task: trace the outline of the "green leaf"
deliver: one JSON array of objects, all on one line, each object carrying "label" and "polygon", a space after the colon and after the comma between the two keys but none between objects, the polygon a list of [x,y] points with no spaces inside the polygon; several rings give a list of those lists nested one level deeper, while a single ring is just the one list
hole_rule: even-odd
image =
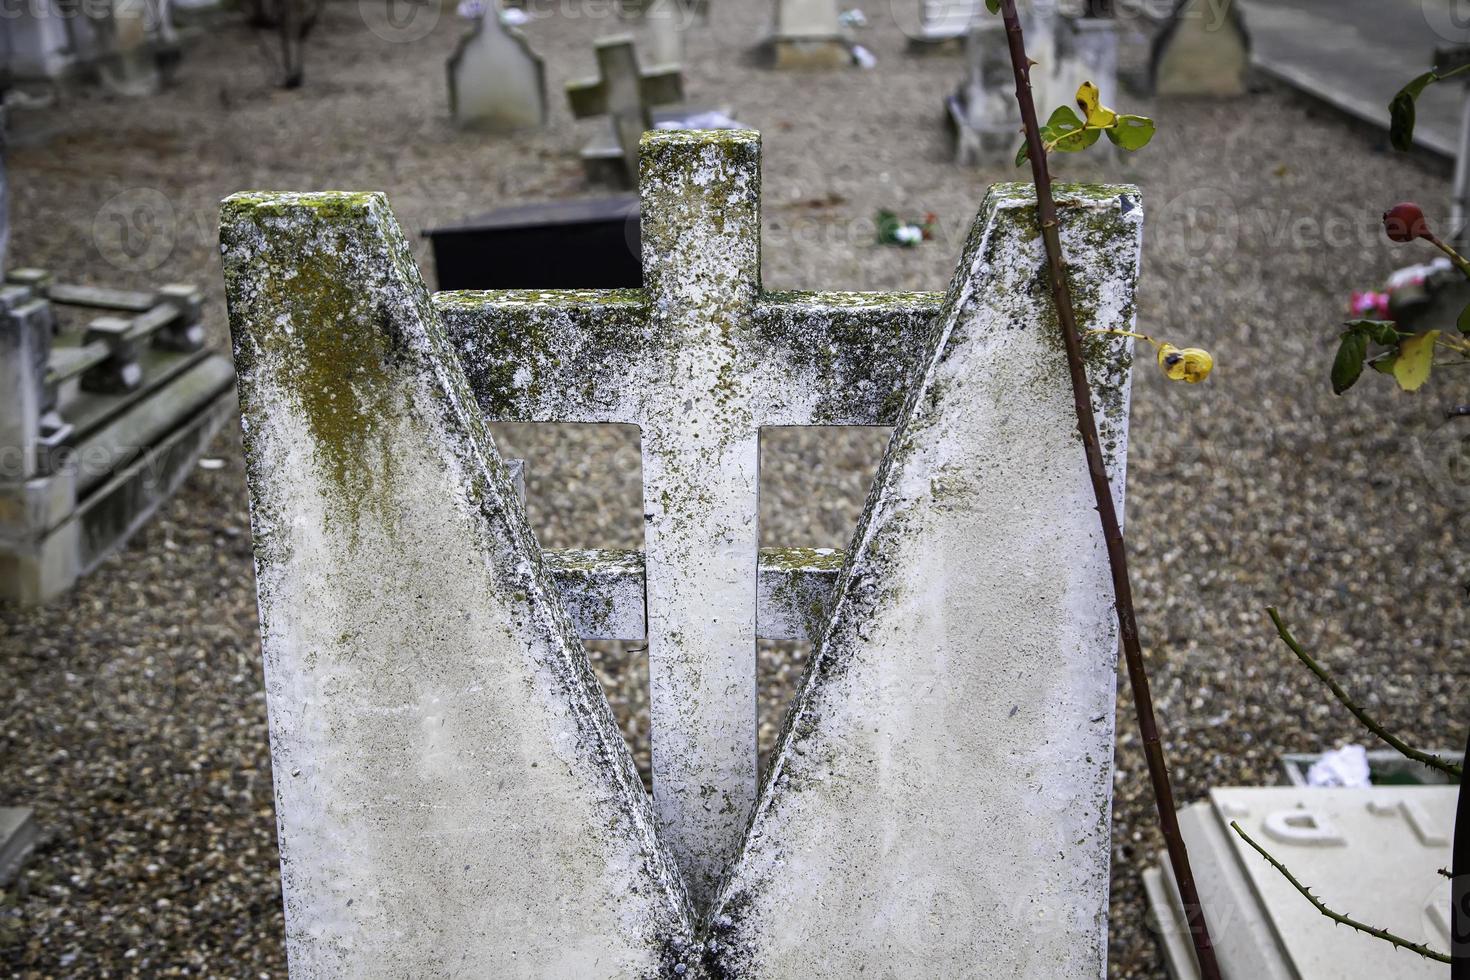
[{"label": "green leaf", "polygon": [[1140,115],[1124,114],[1118,116],[1115,125],[1106,131],[1109,139],[1116,145],[1127,151],[1136,151],[1149,143],[1155,134],[1156,126],[1152,119]]},{"label": "green leaf", "polygon": [[1021,168],[1029,159],[1029,143],[1023,142],[1016,156],[1016,166]]},{"label": "green leaf", "polygon": [[1080,131],[1067,135],[1058,142],[1055,147],[1059,151],[1071,153],[1085,150],[1092,146],[1101,138],[1102,130],[1092,129],[1085,129]]},{"label": "green leaf", "polygon": [[992,14],[996,14],[1000,12],[1001,6],[1001,0],[986,0],[986,4],[988,11]]},{"label": "green leaf", "polygon": [[1436,68],[1418,76],[1400,90],[1391,101],[1389,106],[1391,119],[1390,132],[1391,143],[1397,151],[1406,152],[1412,148],[1416,119],[1416,101],[1430,85],[1461,75],[1470,70],[1470,63],[1441,74]]},{"label": "green leaf", "polygon": [[1421,387],[1429,377],[1432,369],[1436,341],[1440,334],[1439,330],[1429,330],[1402,341],[1399,347],[1399,354],[1392,368],[1392,374],[1402,390],[1412,392]]},{"label": "green leaf", "polygon": [[1397,346],[1400,338],[1394,322],[1388,321],[1360,319],[1345,322],[1345,326],[1351,331],[1358,332],[1373,342],[1382,346]]},{"label": "green leaf", "polygon": [[1416,100],[1429,85],[1439,80],[1439,76],[1436,71],[1431,70],[1415,78],[1396,94],[1390,103],[1391,124],[1390,129],[1391,143],[1397,151],[1406,152],[1411,149],[1416,121]]},{"label": "green leaf", "polygon": [[1075,110],[1069,106],[1064,105],[1057,108],[1051,115],[1043,128],[1052,131],[1058,135],[1083,129],[1084,123]]},{"label": "green leaf", "polygon": [[1070,106],[1063,106],[1054,111],[1043,130],[1043,139],[1056,149],[1063,152],[1078,152],[1091,146],[1100,138],[1101,130],[1087,130],[1082,120]]},{"label": "green leaf", "polygon": [[1368,366],[1381,373],[1392,376],[1394,368],[1400,353],[1395,349],[1379,355],[1368,361]]},{"label": "green leaf", "polygon": [[1470,335],[1470,305],[1468,305],[1457,318],[1457,328],[1462,335]]},{"label": "green leaf", "polygon": [[1340,395],[1349,390],[1361,375],[1367,351],[1367,340],[1363,333],[1355,330],[1349,330],[1342,335],[1341,343],[1331,369],[1331,382],[1334,393]]}]

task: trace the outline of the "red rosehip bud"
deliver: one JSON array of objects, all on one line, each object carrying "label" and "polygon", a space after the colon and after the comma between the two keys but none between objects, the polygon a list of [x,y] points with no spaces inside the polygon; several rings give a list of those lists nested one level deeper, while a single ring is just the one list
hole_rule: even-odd
[{"label": "red rosehip bud", "polygon": [[1387,237],[1392,241],[1398,243],[1408,243],[1420,238],[1430,239],[1433,237],[1422,209],[1416,203],[1407,202],[1398,204],[1383,213],[1383,221]]}]

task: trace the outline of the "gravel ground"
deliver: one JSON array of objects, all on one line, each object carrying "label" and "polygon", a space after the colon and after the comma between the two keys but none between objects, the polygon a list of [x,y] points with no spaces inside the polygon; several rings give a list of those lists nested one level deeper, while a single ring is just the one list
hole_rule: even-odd
[{"label": "gravel ground", "polygon": [[[1438,215],[1449,188],[1440,169],[1385,152],[1381,139],[1289,95],[1270,91],[1221,105],[1129,100],[1162,123],[1156,144],[1130,161],[1065,161],[1067,176],[1141,183],[1150,216],[1140,326],[1155,335],[1212,348],[1219,367],[1208,385],[1183,390],[1146,369],[1137,377],[1128,510],[1144,641],[1181,802],[1200,798],[1211,785],[1274,782],[1276,755],[1359,736],[1352,723],[1274,642],[1263,608],[1276,602],[1350,689],[1384,719],[1430,745],[1461,744],[1464,706],[1467,556],[1454,542],[1468,503],[1458,432],[1441,420],[1445,405],[1466,401],[1463,378],[1447,374],[1417,398],[1397,395],[1375,376],[1344,400],[1325,390],[1333,331],[1350,289],[1372,285],[1416,253],[1382,242],[1376,216],[1391,201],[1415,197]],[[281,908],[239,439],[230,431],[212,450],[224,467],[199,471],[153,523],[71,595],[42,610],[1,610],[0,802],[33,806],[49,837],[23,878],[0,896],[0,959],[12,976],[284,976]],[[214,341],[225,338],[215,235],[217,199],[242,188],[386,190],[410,234],[499,204],[586,194],[574,150],[596,130],[557,105],[545,132],[507,140],[458,133],[448,124],[442,65],[462,27],[447,11],[424,37],[388,42],[378,2],[332,3],[310,43],[304,89],[275,90],[263,48],[229,21],[189,48],[175,86],[156,99],[118,103],[90,93],[14,118],[12,262],[49,267],[65,280],[139,286],[183,278],[205,285]],[[863,38],[880,60],[876,71],[781,75],[751,66],[745,50],[764,33],[766,3],[724,4],[689,40],[690,101],[728,105],[765,135],[765,279],[772,288],[943,289],[986,185],[1014,171],[964,171],[949,164],[938,104],[963,71],[955,58],[911,59],[885,5]],[[530,459],[531,516],[546,547],[639,545],[637,432],[613,427],[502,427],[501,450]],[[763,466],[762,536],[768,544],[844,547],[883,444],[883,432],[790,430],[770,434]],[[1160,845],[1126,685],[1120,684],[1111,966],[1113,977],[1161,977],[1159,953],[1146,925],[1139,873]],[[553,87],[592,70],[590,38],[621,29],[598,0],[564,1],[528,28]],[[639,759],[646,765],[646,671],[636,647],[603,644],[594,654]],[[938,240],[908,251],[873,246],[871,217],[879,207],[941,217]],[[774,722],[802,665],[803,650],[771,646],[762,658],[763,707]]]}]

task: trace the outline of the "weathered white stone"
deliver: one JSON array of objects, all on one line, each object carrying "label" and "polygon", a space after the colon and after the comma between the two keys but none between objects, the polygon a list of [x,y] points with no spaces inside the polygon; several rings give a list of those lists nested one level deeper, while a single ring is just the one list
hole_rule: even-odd
[{"label": "weathered white stone", "polygon": [[762,293],[759,281],[759,137],[751,132],[663,131],[643,137],[642,234],[646,289],[625,291],[522,291],[440,294],[435,300],[486,415],[494,421],[614,422],[642,428],[652,755],[655,800],[662,833],[679,860],[696,901],[707,902],[715,881],[734,859],[756,792],[755,640],[759,433],[762,426],[891,423],[911,366],[922,351],[916,341],[939,305],[935,294]]},{"label": "weathered white stone", "polygon": [[[1216,788],[1208,801],[1180,811],[1181,823],[1225,978],[1232,980],[1285,980],[1296,977],[1329,980],[1369,977],[1442,979],[1448,968],[1335,924],[1320,913],[1229,827],[1234,820],[1331,908],[1440,950],[1449,950],[1450,885],[1436,870],[1449,865],[1457,791],[1453,786],[1377,786],[1357,789],[1293,787]],[[1160,854],[1161,886],[1150,899],[1168,937],[1185,940],[1167,942],[1171,973],[1180,980],[1196,980],[1199,976],[1178,911],[1178,893],[1166,859]]]},{"label": "weathered white stone", "polygon": [[[764,976],[1099,976],[1104,960],[1114,672],[1110,593],[1045,277],[1029,187],[1001,184],[988,197],[949,294],[766,293],[759,282],[759,135],[749,132],[665,131],[643,136],[644,289],[468,292],[426,298],[397,229],[378,196],[256,195],[230,199],[222,225],[245,408],[293,967],[309,977],[338,971],[390,976],[446,968],[440,949],[471,950],[466,974],[585,975],[551,951],[606,951],[594,975]],[[587,552],[541,559],[479,419],[636,424],[643,430],[646,598],[657,833],[550,578],[569,594],[583,628],[623,632],[638,560]],[[832,555],[757,551],[759,435],[766,425],[899,424],[832,603]],[[1141,215],[1133,189],[1061,187],[1061,217],[1086,326],[1130,324]],[[755,637],[768,629],[822,638],[755,816]],[[1116,490],[1122,493],[1129,345],[1109,337],[1086,340]],[[503,970],[504,924],[531,914],[557,925],[530,930],[515,970]],[[699,910],[692,919],[655,837],[675,855]],[[390,903],[413,918],[396,933],[380,934]],[[539,846],[526,861],[523,819],[534,812]],[[374,896],[368,911],[344,906],[345,892]]]},{"label": "weathered white stone", "polygon": [[380,194],[245,194],[226,200],[221,217],[223,257],[241,394],[278,813],[289,958],[293,977],[510,976],[628,977],[667,972],[684,956],[690,926],[682,884],[656,842],[653,816],[621,736],[552,586],[522,511],[442,330],[403,236]]},{"label": "weathered white stone", "polygon": [[451,114],[458,126],[495,132],[510,132],[543,126],[547,116],[544,61],[532,50],[521,32],[503,22],[498,12],[498,0],[494,0],[476,23],[472,31],[461,39],[447,65]]},{"label": "weathered white stone", "polygon": [[[1105,971],[1116,640],[1108,566],[1075,424],[1067,371],[1041,282],[1043,254],[1029,195],[1015,184],[993,188],[971,235],[942,312],[933,322],[919,381],[912,386],[853,542],[829,625],[787,722],[742,852],[715,905],[713,957],[725,977],[903,976],[1100,977]],[[1083,303],[1099,323],[1125,325],[1131,321],[1142,215],[1133,191],[1120,188],[1063,194],[1063,235]],[[1115,345],[1101,344],[1091,370],[1115,498],[1122,502],[1129,372]]]}]

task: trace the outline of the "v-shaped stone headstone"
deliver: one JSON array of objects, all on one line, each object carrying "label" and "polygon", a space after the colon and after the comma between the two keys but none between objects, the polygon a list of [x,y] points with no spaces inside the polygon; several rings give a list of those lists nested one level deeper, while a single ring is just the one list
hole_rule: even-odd
[{"label": "v-shaped stone headstone", "polygon": [[[980,214],[949,294],[769,293],[759,283],[759,136],[677,131],[643,137],[644,290],[440,294],[430,307],[381,198],[313,195],[232,198],[223,222],[247,432],[293,968],[388,975],[447,968],[449,948],[486,976],[523,942],[523,974],[712,976],[1099,976],[1105,936],[1115,646],[1107,578],[1028,190],[997,186]],[[471,404],[495,419],[638,423],[644,430],[647,597],[657,835],[677,857],[700,908],[715,900],[693,946],[677,875],[663,857],[619,742]],[[829,615],[817,608],[806,631],[822,637],[754,815],[756,466],[763,425],[898,423]],[[1131,188],[1061,188],[1061,218],[1084,327],[1130,324],[1141,215]],[[1086,342],[1115,487],[1122,488],[1129,345],[1093,337]],[[387,906],[405,917],[397,935],[377,936]],[[367,912],[344,902],[356,892],[375,897]]]},{"label": "v-shaped stone headstone", "polygon": [[246,447],[291,973],[294,978],[439,976],[629,977],[666,972],[684,956],[691,926],[680,878],[656,842],[654,819],[623,739],[543,567],[541,556],[402,236],[381,194],[243,194],[223,203],[221,235]]}]

